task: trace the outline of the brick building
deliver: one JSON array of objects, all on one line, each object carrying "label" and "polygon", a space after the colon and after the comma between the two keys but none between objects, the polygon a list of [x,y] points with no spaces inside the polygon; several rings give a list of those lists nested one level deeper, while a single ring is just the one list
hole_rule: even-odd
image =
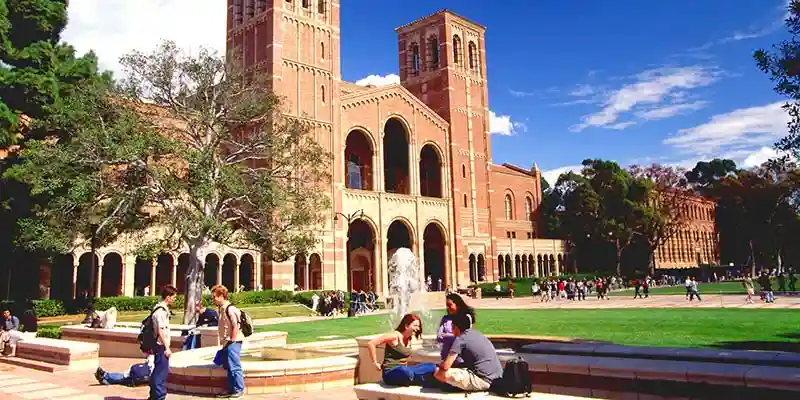
[{"label": "brick building", "polygon": [[692,268],[702,265],[719,265],[719,238],[716,231],[715,218],[715,212],[716,202],[697,196],[689,199],[681,212],[687,222],[680,231],[655,250],[655,265],[657,269]]}]

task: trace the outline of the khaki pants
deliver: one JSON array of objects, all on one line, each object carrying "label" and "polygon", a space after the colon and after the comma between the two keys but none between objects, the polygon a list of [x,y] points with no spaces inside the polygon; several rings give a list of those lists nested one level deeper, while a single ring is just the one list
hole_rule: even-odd
[{"label": "khaki pants", "polygon": [[451,368],[446,373],[446,383],[462,390],[471,392],[478,391],[485,391],[490,389],[491,382],[476,375],[471,370],[460,368]]}]

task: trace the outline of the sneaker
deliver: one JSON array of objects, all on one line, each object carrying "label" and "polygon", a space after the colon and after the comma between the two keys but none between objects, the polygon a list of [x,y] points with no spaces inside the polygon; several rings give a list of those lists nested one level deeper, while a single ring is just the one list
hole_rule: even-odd
[{"label": "sneaker", "polygon": [[239,392],[232,394],[227,397],[231,398],[239,398],[243,396],[245,394],[242,392]]},{"label": "sneaker", "polygon": [[103,367],[98,367],[96,370],[94,375],[96,379],[99,383],[102,383],[105,373],[105,371],[101,368]]}]

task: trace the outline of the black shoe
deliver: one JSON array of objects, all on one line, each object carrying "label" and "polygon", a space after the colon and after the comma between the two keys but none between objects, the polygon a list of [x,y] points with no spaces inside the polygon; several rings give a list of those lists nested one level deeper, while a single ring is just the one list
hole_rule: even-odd
[{"label": "black shoe", "polygon": [[103,367],[98,367],[96,370],[94,375],[96,379],[101,384],[105,375],[105,371],[101,368]]},{"label": "black shoe", "polygon": [[215,398],[231,398],[232,394],[228,393],[223,393],[216,395]]}]

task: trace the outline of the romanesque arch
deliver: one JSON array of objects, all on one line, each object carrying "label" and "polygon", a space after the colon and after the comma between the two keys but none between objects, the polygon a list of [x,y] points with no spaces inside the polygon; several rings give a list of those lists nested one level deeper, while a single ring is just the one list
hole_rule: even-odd
[{"label": "romanesque arch", "polygon": [[239,279],[240,285],[244,286],[246,290],[255,290],[255,279],[256,275],[255,264],[255,260],[252,254],[248,253],[244,253],[240,259]]},{"label": "romanesque arch", "polygon": [[[100,261],[98,255],[87,252],[79,256],[78,263],[76,285],[76,296],[82,296],[84,293],[95,297],[97,291],[96,282],[98,276],[100,265]],[[94,259],[94,273],[92,273],[92,256]]]},{"label": "romanesque arch", "polygon": [[536,268],[536,264],[534,260],[534,258],[532,254],[528,254],[530,255],[527,255],[528,261],[529,275],[532,276],[542,276]]},{"label": "romanesque arch", "polygon": [[420,152],[419,168],[420,174],[420,194],[423,196],[441,198],[444,192],[443,185],[443,157],[436,147],[432,143],[425,144]]},{"label": "romanesque arch", "polygon": [[446,254],[446,245],[445,234],[438,223],[430,222],[425,228],[423,235],[424,259],[424,269],[425,277],[431,276],[435,287],[438,283],[441,278],[443,287],[448,284],[445,266]]},{"label": "romanesque arch", "polygon": [[345,186],[351,189],[370,190],[374,190],[373,183],[374,168],[373,163],[373,158],[375,153],[374,146],[374,142],[369,134],[365,131],[361,129],[354,129],[347,135],[344,154],[345,170]]},{"label": "romanesque arch", "polygon": [[475,255],[474,254],[470,254],[468,259],[468,263],[469,281],[472,282],[477,282],[477,259]]},{"label": "romanesque arch", "polygon": [[[134,296],[155,295],[156,291],[154,290],[157,288],[150,287],[152,274],[151,275],[154,261],[137,257],[134,269]],[[146,291],[145,288],[149,288]]]},{"label": "romanesque arch", "polygon": [[348,230],[348,239],[347,243],[348,255],[348,290],[363,290],[367,291],[376,289],[375,275],[375,244],[377,236],[377,231],[374,226],[364,219],[358,219],[350,223]]},{"label": "romanesque arch", "polygon": [[498,279],[502,279],[505,275],[504,270],[505,259],[503,255],[501,254],[502,255],[498,255],[497,261],[498,275]]},{"label": "romanesque arch", "polygon": [[[181,253],[178,257],[177,262],[176,287],[180,293],[185,293],[187,285],[186,284],[187,275],[189,268],[191,254],[187,253]],[[205,280],[205,270],[204,268],[202,279]]]},{"label": "romanesque arch", "polygon": [[395,219],[389,226],[387,232],[387,259],[391,257],[395,250],[403,247],[408,248],[414,251],[414,238],[411,226],[408,222],[402,219]]},{"label": "romanesque arch", "polygon": [[221,273],[222,283],[230,292],[234,292],[238,291],[235,282],[235,272],[238,260],[235,254],[227,253],[223,258],[222,269]]},{"label": "romanesque arch", "polygon": [[513,269],[512,260],[510,255],[506,254],[505,257],[505,269],[504,274],[505,276],[510,278],[514,276],[512,270],[513,272]]},{"label": "romanesque arch", "polygon": [[323,286],[323,276],[322,261],[320,256],[316,252],[309,257],[309,284],[311,290],[321,290]]},{"label": "romanesque arch", "polygon": [[485,258],[483,254],[479,254],[478,257],[477,261],[478,277],[478,281],[482,282],[486,280],[486,273]]},{"label": "romanesque arch", "polygon": [[102,268],[101,296],[104,297],[118,296],[122,295],[123,258],[119,253],[113,252],[105,255],[103,259]]},{"label": "romanesque arch", "polygon": [[217,277],[220,266],[220,257],[215,253],[210,253],[205,256],[204,271],[204,282],[205,286],[212,287],[219,283]]},{"label": "romanesque arch", "polygon": [[308,263],[307,258],[305,254],[297,254],[294,259],[294,277],[295,287],[299,288],[299,290],[308,290]]},{"label": "romanesque arch", "polygon": [[410,132],[406,128],[405,124],[397,117],[390,117],[384,125],[383,146],[384,176],[384,188],[386,192],[404,194],[410,194],[410,177],[409,152]]}]

